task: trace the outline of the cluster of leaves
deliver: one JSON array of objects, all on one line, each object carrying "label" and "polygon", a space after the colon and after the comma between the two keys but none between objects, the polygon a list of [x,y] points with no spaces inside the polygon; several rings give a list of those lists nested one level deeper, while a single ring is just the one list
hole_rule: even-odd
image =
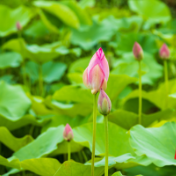
[{"label": "cluster of leaves", "polygon": [[[17,0],[9,1],[1,0],[0,5],[0,39],[0,91],[0,174],[4,176],[12,175],[16,176],[20,175],[33,176],[37,175],[46,176],[90,176],[90,165],[92,142],[92,96],[82,83],[82,73],[87,66],[92,56],[98,47],[102,47],[109,62],[111,71],[106,92],[112,101],[112,111],[109,115],[109,174],[115,176],[129,175],[162,176],[168,175],[174,176],[176,161],[174,157],[176,145],[176,115],[175,111],[176,103],[175,58],[176,60],[175,43],[176,34],[175,25],[176,21],[172,17],[169,9],[166,4],[158,0],[129,1],[125,8],[112,7],[103,9],[96,5],[94,0],[66,1],[23,1]],[[135,41],[140,43],[144,51],[144,58],[142,62],[143,104],[142,125],[138,125],[138,65],[132,54],[132,47]],[[104,157],[105,147],[103,118],[99,113],[97,119],[95,176],[102,176],[104,172]],[[165,103],[165,87],[163,83],[163,62],[158,57],[158,51],[163,42],[167,43],[171,52],[171,57],[169,61],[169,93],[167,107]],[[67,144],[62,137],[64,126],[68,122],[73,128],[74,138],[71,144],[72,160],[67,162]],[[22,30],[18,31],[16,27],[17,20],[21,24]]]}]

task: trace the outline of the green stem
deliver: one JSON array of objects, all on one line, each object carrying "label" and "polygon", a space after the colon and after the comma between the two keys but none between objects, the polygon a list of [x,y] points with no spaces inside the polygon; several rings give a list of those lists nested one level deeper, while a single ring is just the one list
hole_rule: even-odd
[{"label": "green stem", "polygon": [[27,80],[25,74],[25,64],[24,51],[23,52],[24,49],[22,39],[21,32],[19,29],[18,34],[18,36],[20,48],[23,61],[22,64],[22,68],[23,82],[26,87],[27,85]]},{"label": "green stem", "polygon": [[68,143],[68,162],[71,158],[71,151],[70,142],[66,142]]},{"label": "green stem", "polygon": [[94,169],[95,155],[95,146],[96,132],[96,111],[97,107],[96,98],[96,94],[94,94],[93,97],[93,134],[92,149],[92,157],[91,172],[91,176],[94,176]]},{"label": "green stem", "polygon": [[40,93],[39,93],[42,97],[43,95],[43,80],[42,71],[42,67],[43,66],[39,65],[39,87]]},{"label": "green stem", "polygon": [[165,82],[165,92],[166,98],[165,103],[166,101],[165,108],[167,108],[168,102],[168,73],[167,60],[164,60],[164,68]]},{"label": "green stem", "polygon": [[105,176],[108,176],[108,147],[109,143],[108,136],[108,117],[106,116],[104,116],[104,120],[105,130]]},{"label": "green stem", "polygon": [[82,154],[85,161],[86,163],[88,161],[87,157],[84,151],[85,150],[82,150]]},{"label": "green stem", "polygon": [[141,61],[139,61],[139,117],[138,121],[139,119],[139,124],[141,124],[142,108],[142,83],[141,79],[142,75],[141,70]]},{"label": "green stem", "polygon": [[29,131],[29,135],[33,136],[34,127],[36,126],[32,125],[31,126],[31,127]]}]

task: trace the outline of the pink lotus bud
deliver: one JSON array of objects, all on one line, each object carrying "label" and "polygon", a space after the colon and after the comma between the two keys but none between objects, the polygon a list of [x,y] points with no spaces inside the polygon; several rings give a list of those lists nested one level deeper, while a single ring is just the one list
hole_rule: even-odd
[{"label": "pink lotus bud", "polygon": [[69,142],[70,141],[72,140],[74,136],[73,133],[72,129],[69,124],[66,124],[63,134],[64,139]]},{"label": "pink lotus bud", "polygon": [[135,42],[133,48],[133,53],[136,60],[141,61],[143,58],[143,52],[142,47],[138,44],[140,43]]},{"label": "pink lotus bud", "polygon": [[105,93],[103,89],[101,89],[100,92],[98,100],[98,109],[100,113],[104,115],[108,115],[110,113],[111,109],[111,102],[109,98],[106,93]]},{"label": "pink lotus bud", "polygon": [[16,23],[16,27],[19,32],[22,28],[22,27],[19,21],[17,22]]},{"label": "pink lotus bud", "polygon": [[159,52],[161,58],[164,59],[168,59],[170,55],[170,52],[166,44],[163,44]]},{"label": "pink lotus bud", "polygon": [[91,59],[89,64],[85,71],[84,70],[83,77],[83,81],[87,88],[91,89],[92,94],[96,94],[101,88],[105,90],[107,86],[107,82],[109,77],[109,66],[103,51],[102,48],[99,48],[96,53],[95,53]]}]

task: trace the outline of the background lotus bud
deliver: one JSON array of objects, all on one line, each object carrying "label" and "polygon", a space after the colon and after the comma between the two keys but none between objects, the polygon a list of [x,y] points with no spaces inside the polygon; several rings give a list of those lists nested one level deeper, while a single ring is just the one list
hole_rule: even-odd
[{"label": "background lotus bud", "polygon": [[105,93],[103,89],[101,89],[100,92],[98,100],[98,109],[100,113],[104,115],[108,115],[110,113],[111,109],[111,102],[109,98],[106,93]]},{"label": "background lotus bud", "polygon": [[72,140],[74,136],[73,133],[72,129],[69,124],[66,124],[63,134],[64,139],[69,142],[71,140]]},{"label": "background lotus bud", "polygon": [[16,27],[19,32],[22,28],[22,27],[19,21],[16,23]]},{"label": "background lotus bud", "polygon": [[96,53],[95,53],[91,59],[89,64],[85,71],[84,70],[83,77],[83,83],[90,89],[91,89],[92,94],[96,94],[100,89],[104,89],[105,90],[107,86],[107,82],[109,77],[109,67],[108,62],[106,58],[102,49],[103,48],[99,48]]},{"label": "background lotus bud", "polygon": [[159,52],[161,58],[164,59],[168,59],[170,55],[170,52],[166,44],[163,44]]},{"label": "background lotus bud", "polygon": [[136,60],[141,61],[143,58],[143,52],[142,47],[138,44],[140,43],[135,42],[133,48],[133,53]]}]

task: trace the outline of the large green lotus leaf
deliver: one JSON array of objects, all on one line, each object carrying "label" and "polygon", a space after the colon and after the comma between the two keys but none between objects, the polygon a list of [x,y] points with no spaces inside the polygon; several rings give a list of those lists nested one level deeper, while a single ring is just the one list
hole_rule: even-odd
[{"label": "large green lotus leaf", "polygon": [[92,56],[84,58],[80,58],[80,59],[75,61],[70,65],[69,70],[70,73],[78,72],[79,73],[83,73],[86,68],[88,65]]},{"label": "large green lotus leaf", "polygon": [[72,9],[65,5],[61,3],[52,1],[51,2],[43,1],[35,1],[33,4],[37,7],[39,7],[54,15],[61,20],[66,24],[74,28],[78,28],[80,24],[79,21],[78,17],[77,16]]},{"label": "large green lotus leaf", "polygon": [[0,97],[0,115],[1,115],[7,118],[12,120],[16,120],[23,116],[27,111],[30,108],[31,104],[30,99],[26,96],[24,92],[20,86],[12,86],[7,84],[3,82],[0,82],[0,88],[1,92]]},{"label": "large green lotus leaf", "polygon": [[166,165],[176,165],[176,161],[174,158],[175,154],[176,142],[175,137],[176,139],[176,123],[174,122],[167,122],[169,123],[165,123],[163,126],[156,128],[145,128],[140,125],[138,125],[134,127],[130,130],[130,136],[131,134],[130,140],[131,146],[136,150],[136,154],[140,156],[141,155],[145,155],[156,165],[160,167],[162,167]]},{"label": "large green lotus leaf", "polygon": [[146,166],[150,165],[152,162],[151,160],[144,155],[140,156],[134,155],[134,158],[128,159],[128,160],[127,162],[119,163],[117,162],[115,166],[114,167],[118,169],[123,169],[130,168],[141,165]]},{"label": "large green lotus leaf", "polygon": [[[151,0],[144,0],[142,1],[128,1],[129,6],[131,10],[137,13],[143,17],[147,22],[148,23],[154,24],[162,22],[163,23],[168,22],[171,18],[171,14],[169,9],[165,3],[158,0],[153,1]],[[155,7],[157,7],[157,11],[156,9]],[[152,2],[152,7],[151,5]]]},{"label": "large green lotus leaf", "polygon": [[61,165],[56,159],[52,158],[39,158],[35,159],[31,159],[25,160],[21,162],[21,167],[25,170],[27,170],[35,173],[42,176],[53,176],[57,171]]},{"label": "large green lotus leaf", "polygon": [[[144,58],[142,61],[142,72],[143,70],[145,74],[142,77],[142,83],[144,84],[148,84],[153,85],[156,81],[159,78],[163,76],[163,69],[161,65],[156,62],[155,58],[151,55],[147,53],[144,53]],[[117,66],[116,67],[112,72],[114,74],[119,74],[117,75],[126,74],[129,76],[134,77],[138,77],[138,67],[139,69],[138,63],[134,58],[133,54],[131,53],[126,53],[122,55],[122,60],[119,61]]]},{"label": "large green lotus leaf", "polygon": [[127,33],[117,33],[116,36],[116,40],[114,42],[116,43],[115,47],[117,55],[118,54],[125,54],[132,53],[132,49],[135,42],[137,41],[141,46],[145,52],[155,54],[157,51],[158,53],[158,46],[156,41],[158,40],[158,36],[154,35],[156,34],[146,33],[131,32]]},{"label": "large green lotus leaf", "polygon": [[[60,55],[65,55],[71,53],[78,55],[80,54],[77,50],[76,48],[72,49],[67,49],[67,48],[63,46],[62,47],[60,42],[56,42],[49,44],[45,44],[41,46],[35,44],[31,45],[27,45],[25,41],[22,39],[14,39],[10,40],[3,45],[3,49],[6,49],[14,51],[20,53],[25,57],[23,58],[28,58],[33,61],[41,64],[52,60],[56,58]],[[20,40],[21,40],[23,48],[21,50]]]},{"label": "large green lotus leaf", "polygon": [[43,23],[46,27],[47,29],[54,33],[58,34],[59,33],[59,29],[53,24],[52,23],[48,17],[47,18],[46,11],[45,13],[42,9],[38,9],[38,11],[37,11]]},{"label": "large green lotus leaf", "polygon": [[157,167],[156,165],[152,164],[146,167],[147,166],[138,166],[126,169],[123,171],[127,174],[125,175],[132,176],[133,176],[140,173],[141,174],[145,176],[152,176],[150,175],[157,176],[167,176],[165,175],[175,176],[175,171],[176,167],[174,166],[167,166],[160,168],[162,167]]},{"label": "large green lotus leaf", "polygon": [[[129,30],[131,31],[133,27],[134,29],[134,24],[136,25],[137,22],[137,28],[139,28],[142,22],[143,21],[139,18],[141,17],[124,18],[118,19],[114,18],[114,16],[110,15],[112,16],[109,16],[105,19],[101,21],[99,21],[96,19],[94,19],[94,22],[92,26],[82,27],[78,29],[80,30],[74,30],[73,28],[72,32],[71,43],[75,45],[78,45],[85,50],[89,50],[100,43],[101,42],[107,42],[120,30]],[[102,35],[105,34],[107,35]],[[116,47],[116,42],[115,45]]]},{"label": "large green lotus leaf", "polygon": [[[72,32],[71,43],[75,45],[78,45],[85,50],[90,50],[94,46],[100,42],[105,41],[109,41],[111,38],[117,31],[119,23],[120,22],[112,17],[108,18],[110,19],[105,19],[105,20],[99,23],[100,22],[94,22],[92,26],[87,26],[82,27],[77,30],[73,29]],[[105,34],[107,35],[104,35]]]},{"label": "large green lotus leaf", "polygon": [[55,110],[58,114],[62,115],[66,115],[71,117],[75,117],[80,115],[81,116],[85,116],[89,115],[92,111],[92,106],[93,108],[92,104],[86,103],[71,103],[67,104],[63,103],[53,100],[52,101],[47,103],[47,105],[48,105]]},{"label": "large green lotus leaf", "polygon": [[93,0],[88,0],[90,1],[85,0],[81,0],[80,2],[79,0],[79,5],[83,8],[90,7],[94,7],[95,5],[95,1]]},{"label": "large green lotus leaf", "polygon": [[152,124],[153,122],[159,120],[157,121],[164,120],[168,120],[173,118],[171,117],[175,117],[175,110],[173,109],[165,109],[167,110],[159,111],[159,112],[147,115],[143,114],[142,117],[142,122],[143,126],[147,127],[148,126]]},{"label": "large green lotus leaf", "polygon": [[20,0],[14,0],[13,2],[11,1],[1,0],[0,3],[1,4],[5,5],[9,7],[14,8],[18,7],[24,3]]},{"label": "large green lotus leaf", "polygon": [[13,33],[17,31],[16,24],[16,23],[18,20],[23,28],[30,20],[35,14],[35,10],[33,10],[23,6],[21,6],[13,10],[4,5],[0,5],[0,21],[3,21],[3,25],[0,26],[0,36],[3,37]]},{"label": "large green lotus leaf", "polygon": [[71,85],[67,85],[69,86],[65,86],[60,89],[54,93],[53,98],[55,100],[60,101],[71,102],[84,103],[88,103],[92,104],[93,100],[93,96],[90,91],[90,90],[82,88],[82,87],[75,85],[77,86]]},{"label": "large green lotus leaf", "polygon": [[[90,176],[91,172],[91,166],[82,164],[81,163],[77,163],[71,160],[72,161],[67,161],[63,163],[59,169],[55,174],[54,176]],[[94,169],[94,175],[97,176],[102,176],[104,172],[104,167],[99,167]]]},{"label": "large green lotus leaf", "polygon": [[[143,99],[145,99],[149,101],[155,105],[159,108],[163,110],[169,108],[174,108],[176,104],[175,97],[173,96],[168,96],[167,98],[168,100],[166,105],[166,92],[165,85],[163,82],[159,87],[158,89],[149,92],[143,91],[142,90],[142,95]],[[138,98],[139,94],[138,90],[134,90],[136,91],[131,92],[128,96],[124,98],[123,103],[124,103],[129,100],[132,99]],[[169,83],[169,88],[168,93],[171,94],[175,93],[176,86],[175,81],[176,80],[170,80]],[[154,97],[156,98],[153,98]]]},{"label": "large green lotus leaf", "polygon": [[[59,81],[64,74],[66,70],[67,67],[66,64],[65,64],[61,62],[56,62],[51,61],[44,63],[42,66],[42,77],[43,81],[47,83],[51,83],[55,81]],[[39,80],[39,78],[40,72],[39,74],[40,69],[40,65],[34,62],[30,61],[26,63],[25,68],[26,73],[30,78],[33,83],[34,83]]]},{"label": "large green lotus leaf", "polygon": [[126,75],[118,75],[110,74],[107,84],[107,87],[106,92],[110,98],[112,102],[118,95],[119,95],[126,86],[132,83],[136,82],[137,79],[135,78],[130,77]]},{"label": "large green lotus leaf", "polygon": [[0,165],[6,166],[9,167],[16,168],[20,169],[21,168],[20,163],[18,159],[12,159],[14,160],[7,159],[0,155]]},{"label": "large green lotus leaf", "polygon": [[27,145],[23,147],[19,150],[14,153],[12,157],[13,159],[13,157],[17,158],[21,161],[28,159],[37,158],[39,158],[45,156],[49,154],[55,150],[57,149],[57,144],[62,142],[63,140],[63,135],[60,134],[63,134],[64,126],[60,126],[56,128],[51,128],[47,131],[38,136],[36,139]]},{"label": "large green lotus leaf", "polygon": [[2,81],[8,83],[8,84],[12,84],[16,83],[14,80],[14,75],[9,74],[5,74],[1,77],[0,78],[0,83]]},{"label": "large green lotus leaf", "polygon": [[138,123],[138,114],[133,113],[128,111],[122,110],[118,110],[114,111],[108,115],[108,119],[109,121],[114,123],[126,129],[130,129],[130,128]]},{"label": "large green lotus leaf", "polygon": [[56,127],[63,124],[64,125],[66,125],[68,122],[69,124],[72,128],[83,124],[86,123],[87,123],[87,122],[89,118],[89,116],[85,117],[77,116],[73,117],[75,118],[64,115],[54,115],[56,116],[52,117],[52,120],[47,123],[47,124],[43,126],[42,131],[43,132],[47,130],[48,128],[52,127]]},{"label": "large green lotus leaf", "polygon": [[67,76],[69,80],[71,83],[72,84],[82,84],[83,82],[83,74],[81,73],[68,73]]},{"label": "large green lotus leaf", "polygon": [[0,126],[4,126],[10,130],[18,129],[19,128],[26,125],[31,124],[35,125],[36,126],[42,126],[47,122],[54,116],[54,112],[46,107],[43,102],[43,100],[41,97],[37,97],[33,96],[33,97],[28,95],[28,96],[31,100],[32,104],[30,111],[29,109],[29,114],[27,114],[23,116],[19,117],[15,119],[9,118],[10,117],[0,116],[0,122],[1,120]]},{"label": "large green lotus leaf", "polygon": [[9,52],[5,53],[0,53],[0,68],[3,69],[11,67],[19,67],[22,61],[22,59],[21,55],[15,52]]},{"label": "large green lotus leaf", "polygon": [[60,2],[64,5],[65,5],[71,9],[76,15],[79,20],[80,24],[87,25],[91,25],[92,23],[91,19],[85,10],[84,10],[79,6],[77,2],[73,1],[64,1]]},{"label": "large green lotus leaf", "polygon": [[12,169],[10,170],[6,173],[1,176],[7,176],[18,173],[21,171],[18,169]]},{"label": "large green lotus leaf", "polygon": [[52,118],[51,117],[50,115],[42,116],[38,116],[36,117],[30,114],[28,114],[20,118],[15,120],[11,119],[1,116],[0,117],[0,122],[1,120],[0,126],[4,126],[10,130],[11,130],[11,131],[27,125],[30,124],[32,124],[38,126],[42,126],[48,121]]},{"label": "large green lotus leaf", "polygon": [[113,176],[123,176],[120,171],[117,172],[112,175]]},{"label": "large green lotus leaf", "polygon": [[57,80],[60,80],[62,76],[63,76],[65,72],[67,67],[66,64],[59,62],[49,62],[44,64],[43,63],[42,68],[44,80],[48,83],[50,83]]},{"label": "large green lotus leaf", "polygon": [[31,136],[27,135],[22,138],[17,138],[12,135],[8,130],[8,129],[4,127],[0,127],[0,142],[1,142],[9,148],[14,151],[17,151],[18,150],[29,143],[33,141],[33,138]]},{"label": "large green lotus leaf", "polygon": [[28,37],[40,38],[45,37],[47,35],[49,35],[49,31],[45,26],[43,22],[39,20],[35,21],[33,21],[29,27],[22,33],[26,34],[24,35]]},{"label": "large green lotus leaf", "polygon": [[44,103],[45,98],[44,100],[42,97],[36,96],[29,96],[31,100],[32,104],[32,107],[31,105],[32,112],[29,112],[36,117],[53,115],[56,113],[50,109],[48,109]]},{"label": "large green lotus leaf", "polygon": [[[51,156],[55,156],[63,154],[68,154],[68,142],[67,141],[63,141],[63,142],[58,144],[57,146],[57,150],[56,150],[49,155]],[[80,152],[83,148],[83,146],[78,143],[77,143],[73,141],[71,141],[70,144],[71,147],[70,148],[72,153],[76,152]]]},{"label": "large green lotus leaf", "polygon": [[[135,113],[123,110],[116,110],[109,114],[108,117],[109,121],[110,121],[126,129],[129,129],[135,125],[138,124],[138,114],[135,114]],[[167,120],[173,117],[175,111],[172,109],[168,109],[161,111],[151,114],[148,115],[142,114],[142,125],[146,127],[150,125],[154,122],[158,120]]]},{"label": "large green lotus leaf", "polygon": [[[128,153],[133,153],[133,151],[129,143],[129,137],[126,130],[112,123],[109,123],[109,131],[108,129],[109,137],[109,155],[113,156],[117,156],[122,155]],[[74,135],[74,141],[81,144],[82,145],[90,148],[91,151],[92,149],[92,130],[93,126],[92,123],[89,123],[75,128],[73,129]],[[96,126],[97,133],[96,134],[96,147],[95,151],[96,155],[103,155],[105,152],[105,144],[104,128],[104,124],[100,123],[99,122]]]},{"label": "large green lotus leaf", "polygon": [[[133,156],[129,153],[116,157],[108,157],[108,166],[110,167],[115,166],[116,163],[119,163],[128,162],[129,158],[130,159],[135,157]],[[105,166],[105,158],[101,159],[100,161],[96,162],[95,163],[95,167],[98,167]]]}]

